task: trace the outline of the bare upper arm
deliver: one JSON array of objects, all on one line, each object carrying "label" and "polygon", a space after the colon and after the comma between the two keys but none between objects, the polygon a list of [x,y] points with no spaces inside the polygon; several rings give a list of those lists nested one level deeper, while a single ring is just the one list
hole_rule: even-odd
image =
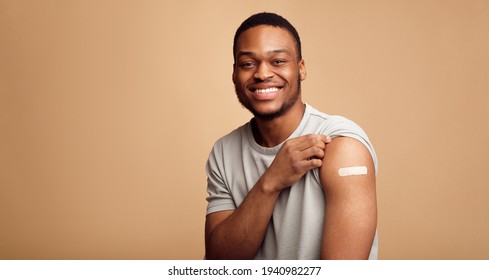
[{"label": "bare upper arm", "polygon": [[[323,159],[323,165],[320,170],[320,180],[326,192],[335,191],[350,191],[346,188],[339,188],[340,186],[349,185],[366,185],[365,189],[376,185],[375,184],[375,172],[374,165],[371,154],[368,150],[362,143],[355,139],[347,137],[337,137],[328,144],[325,150],[325,155]],[[367,174],[355,175],[347,176],[339,174],[340,168],[356,167],[357,166],[365,166],[367,170]]]},{"label": "bare upper arm", "polygon": [[[375,182],[375,173],[373,161],[369,151],[362,143],[352,138],[344,137],[337,137],[326,148],[322,166],[320,170],[320,179],[325,193],[326,203],[325,222],[321,255],[325,258],[346,259],[367,258],[375,234],[377,213]],[[339,169],[350,167],[366,167],[367,174],[351,175],[340,175]]]},{"label": "bare upper arm", "polygon": [[205,233],[206,239],[215,228],[222,222],[232,214],[235,210],[224,210],[226,211],[221,211],[212,213],[207,215],[206,218],[205,229]]}]

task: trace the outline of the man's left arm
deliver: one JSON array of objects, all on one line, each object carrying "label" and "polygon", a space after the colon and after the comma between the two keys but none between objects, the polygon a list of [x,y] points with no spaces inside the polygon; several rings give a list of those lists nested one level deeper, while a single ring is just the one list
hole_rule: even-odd
[{"label": "man's left arm", "polygon": [[366,147],[360,142],[352,138],[344,137],[336,137],[326,148],[322,166],[319,171],[321,183],[323,187],[326,201],[325,218],[321,250],[321,259],[368,259],[375,234],[377,219],[375,172],[372,156]]}]

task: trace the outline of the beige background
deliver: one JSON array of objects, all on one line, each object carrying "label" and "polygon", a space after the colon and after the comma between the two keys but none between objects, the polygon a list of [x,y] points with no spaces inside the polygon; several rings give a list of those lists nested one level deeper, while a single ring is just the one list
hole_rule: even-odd
[{"label": "beige background", "polygon": [[203,255],[203,229],[206,201],[204,164],[213,142],[252,117],[237,102],[231,81],[233,34],[239,23],[254,12],[273,11],[283,15],[296,25],[302,38],[308,78],[303,84],[304,100],[324,112],[344,115],[359,123],[368,133],[375,146],[380,162],[378,181],[380,252],[381,259],[489,259],[489,173],[487,169],[489,134],[489,1],[224,1],[0,1],[0,259],[200,259]]}]

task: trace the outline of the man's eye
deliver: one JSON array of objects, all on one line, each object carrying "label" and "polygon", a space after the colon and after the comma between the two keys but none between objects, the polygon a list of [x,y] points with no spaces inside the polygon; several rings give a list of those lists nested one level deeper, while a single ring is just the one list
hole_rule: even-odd
[{"label": "man's eye", "polygon": [[273,61],[275,65],[280,65],[285,63],[287,61],[282,59],[281,59],[277,59]]},{"label": "man's eye", "polygon": [[254,66],[254,63],[252,62],[244,62],[246,63],[242,63],[241,66],[241,67],[246,68],[250,68]]}]

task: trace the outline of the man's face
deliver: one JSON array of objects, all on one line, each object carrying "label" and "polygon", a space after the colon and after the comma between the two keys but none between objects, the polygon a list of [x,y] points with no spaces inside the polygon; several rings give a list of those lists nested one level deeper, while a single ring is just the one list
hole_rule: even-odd
[{"label": "man's face", "polygon": [[286,29],[271,26],[261,25],[248,29],[239,36],[236,51],[236,60],[233,73],[233,80],[238,98],[242,105],[252,112],[256,118],[273,119],[284,114],[294,105],[300,101],[300,81],[305,79],[306,75],[304,61],[299,61],[294,38]]}]

